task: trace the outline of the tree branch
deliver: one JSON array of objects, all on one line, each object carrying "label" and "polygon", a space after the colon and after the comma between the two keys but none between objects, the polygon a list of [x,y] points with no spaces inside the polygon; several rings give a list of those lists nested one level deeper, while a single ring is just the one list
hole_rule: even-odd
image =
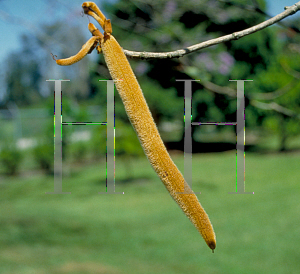
[{"label": "tree branch", "polygon": [[294,70],[287,65],[286,63],[282,62],[280,62],[281,66],[282,66],[286,73],[290,75],[296,79],[300,79],[300,72],[299,72],[295,70]]},{"label": "tree branch", "polygon": [[274,102],[270,103],[266,103],[260,102],[256,100],[251,100],[250,103],[252,105],[259,108],[269,110],[274,110],[279,113],[281,113],[285,115],[290,117],[294,117],[298,119],[300,119],[300,114],[293,111],[284,107]]},{"label": "tree branch", "polygon": [[[258,108],[269,110],[273,110],[279,113],[281,113],[285,115],[290,117],[294,117],[298,119],[300,119],[300,114],[292,110],[286,108],[274,102],[268,103],[263,103],[252,98],[259,94],[252,95],[251,93],[251,96],[247,95],[244,96],[249,98],[250,104]],[[233,89],[232,88],[219,86],[208,81],[202,81],[201,83],[206,89],[219,94],[225,94],[232,97],[237,97],[237,92]],[[280,89],[277,91],[272,92],[272,94],[277,94],[277,92],[282,92],[282,89]],[[260,94],[266,96],[270,93],[264,93]]]},{"label": "tree branch", "polygon": [[131,51],[124,49],[123,50],[126,56],[134,58],[149,59],[157,59],[174,58],[178,58],[195,51],[214,45],[222,43],[233,40],[239,39],[245,36],[256,32],[274,24],[291,15],[295,13],[300,10],[300,1],[289,7],[285,7],[285,11],[257,25],[244,30],[240,31],[214,39],[209,40],[195,45],[193,45],[184,49],[180,49],[175,51],[162,53],[152,52],[139,52]]},{"label": "tree branch", "polygon": [[272,100],[277,98],[283,95],[288,92],[297,84],[298,84],[298,80],[295,80],[295,79],[291,81],[288,84],[283,87],[278,89],[278,90],[272,92],[264,93],[255,93],[251,94],[250,98],[254,97],[255,99],[262,100]]}]

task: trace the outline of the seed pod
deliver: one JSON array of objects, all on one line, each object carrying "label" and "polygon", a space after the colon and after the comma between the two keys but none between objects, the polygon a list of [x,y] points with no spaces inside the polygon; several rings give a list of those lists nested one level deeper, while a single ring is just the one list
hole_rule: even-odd
[{"label": "seed pod", "polygon": [[[154,121],[141,89],[126,57],[121,47],[112,35],[104,37],[101,41],[101,46],[103,54],[111,75],[114,80],[123,79],[122,81],[116,81],[115,84],[125,107],[126,112],[137,134],[141,144],[150,163],[157,174],[166,187],[170,194],[201,234],[209,247],[214,250],[216,246],[216,240],[214,231],[208,216],[195,195],[192,190],[185,181],[182,175],[172,160],[164,145]],[[178,192],[184,192],[188,194],[178,194]]]}]

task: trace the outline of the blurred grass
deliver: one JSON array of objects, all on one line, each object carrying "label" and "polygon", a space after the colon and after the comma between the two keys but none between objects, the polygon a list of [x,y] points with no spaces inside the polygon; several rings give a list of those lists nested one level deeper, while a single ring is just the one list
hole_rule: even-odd
[{"label": "blurred grass", "polygon": [[[202,193],[198,196],[213,223],[217,238],[217,247],[213,255],[200,235],[171,198],[145,158],[134,159],[133,179],[128,183],[125,166],[116,157],[116,191],[125,191],[124,195],[102,195],[96,194],[105,190],[105,164],[78,165],[70,168],[69,175],[63,177],[63,191],[73,193],[70,195],[48,195],[44,193],[53,191],[53,176],[46,177],[30,173],[22,177],[2,178],[0,186],[0,273],[56,273],[215,273],[299,273],[300,264],[299,251],[300,232],[298,218],[300,210],[299,197],[300,192],[299,179],[299,153],[261,155],[246,153],[246,191],[254,191],[255,195],[231,195],[227,193],[235,190],[235,151],[223,153],[193,155],[193,189]],[[183,171],[183,154],[172,155],[179,168]]]}]

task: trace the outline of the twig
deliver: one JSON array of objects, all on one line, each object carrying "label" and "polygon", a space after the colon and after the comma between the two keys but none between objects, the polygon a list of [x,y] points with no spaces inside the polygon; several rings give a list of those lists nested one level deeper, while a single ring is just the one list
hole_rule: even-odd
[{"label": "twig", "polygon": [[237,97],[237,91],[229,87],[223,87],[215,84],[209,81],[201,81],[201,84],[207,89],[216,93],[223,94],[227,95],[231,97]]},{"label": "twig", "polygon": [[292,76],[296,79],[300,79],[300,72],[299,72],[295,70],[294,70],[287,65],[286,63],[282,62],[280,62],[281,66],[282,66],[286,73]]},{"label": "twig", "polygon": [[281,113],[285,115],[290,117],[294,117],[298,119],[300,119],[300,114],[293,111],[284,107],[283,107],[276,103],[275,102],[267,103],[260,102],[256,100],[251,100],[250,103],[252,105],[259,108],[269,110],[274,110],[279,113]]},{"label": "twig", "polygon": [[[286,108],[274,102],[268,103],[264,103],[251,98],[256,97],[254,98],[259,97],[255,95],[263,95],[267,97],[269,93],[263,93],[261,94],[249,95],[249,94],[244,96],[250,98],[250,104],[261,109],[272,110],[290,117],[294,117],[298,119],[300,119],[300,114],[292,110]],[[237,92],[233,89],[232,88],[219,86],[208,81],[204,81],[200,83],[207,89],[216,93],[221,94],[225,94],[232,97],[237,97]],[[276,95],[292,83],[289,83],[283,88],[273,92],[271,93],[275,96]]]},{"label": "twig", "polygon": [[298,80],[293,79],[293,80],[288,83],[288,84],[283,87],[276,90],[276,91],[265,93],[257,93],[251,94],[251,98],[253,97],[259,100],[272,100],[281,96],[290,91],[298,82]]},{"label": "twig", "polygon": [[300,1],[289,7],[285,7],[285,11],[257,25],[244,30],[240,31],[214,39],[209,40],[186,48],[170,52],[161,53],[153,52],[141,52],[131,51],[123,49],[124,52],[128,57],[146,59],[157,59],[174,58],[178,58],[183,56],[189,53],[214,45],[222,43],[233,40],[239,39],[245,36],[256,32],[276,23],[300,10]]}]

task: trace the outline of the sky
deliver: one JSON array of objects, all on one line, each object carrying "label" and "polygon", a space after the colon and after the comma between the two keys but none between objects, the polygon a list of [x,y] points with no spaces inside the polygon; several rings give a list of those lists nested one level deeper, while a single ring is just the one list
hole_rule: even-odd
[{"label": "sky", "polygon": [[[77,18],[81,18],[81,4],[85,1],[81,0],[26,0],[22,1],[10,0],[0,0],[0,41],[1,45],[0,52],[0,57],[1,63],[4,61],[6,56],[13,50],[18,50],[20,41],[19,37],[22,33],[29,32],[42,31],[38,24],[45,23],[50,23],[60,19],[66,20],[66,24],[72,24]],[[97,3],[101,3],[103,0],[98,0]],[[8,15],[14,15],[12,17]]]},{"label": "sky", "polygon": [[[28,32],[42,31],[38,24],[45,23],[49,23],[58,19],[65,20],[66,26],[73,23],[81,17],[81,5],[84,0],[26,0],[22,1],[10,0],[0,0],[1,5],[0,6],[0,59],[2,65],[8,55],[13,51],[18,51],[20,41],[19,38],[22,33]],[[284,6],[289,6],[295,4],[298,0],[267,0],[267,12],[273,16],[283,11]],[[117,0],[96,0],[97,4],[101,7],[101,3],[105,1],[110,3]],[[300,16],[300,11],[295,16]],[[91,36],[87,33],[87,38]]]}]

